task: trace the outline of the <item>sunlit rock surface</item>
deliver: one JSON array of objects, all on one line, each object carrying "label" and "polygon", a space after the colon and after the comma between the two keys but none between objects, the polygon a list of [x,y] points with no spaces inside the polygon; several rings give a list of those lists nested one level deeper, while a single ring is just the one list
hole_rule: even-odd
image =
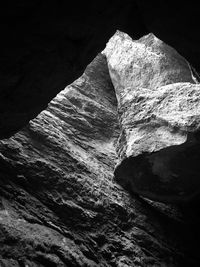
[{"label": "sunlit rock surface", "polygon": [[0,266],[7,266],[92,266],[114,266],[118,267],[147,266],[198,266],[200,260],[198,251],[199,237],[199,215],[189,207],[183,209],[145,200],[129,194],[113,180],[113,173],[118,157],[115,149],[120,132],[115,92],[109,76],[106,60],[103,55],[98,55],[94,61],[88,66],[83,76],[55,97],[46,109],[25,128],[9,139],[0,142]]},{"label": "sunlit rock surface", "polygon": [[145,36],[137,41],[133,41],[128,35],[118,31],[109,41],[103,53],[107,56],[110,75],[114,85],[118,102],[119,117],[121,126],[121,134],[118,146],[118,153],[120,160],[115,171],[115,175],[118,182],[134,192],[155,200],[168,201],[181,201],[190,199],[198,194],[200,190],[200,178],[199,180],[200,167],[199,163],[200,157],[200,146],[198,134],[200,127],[200,87],[198,80],[188,62],[173,49],[151,34]]}]

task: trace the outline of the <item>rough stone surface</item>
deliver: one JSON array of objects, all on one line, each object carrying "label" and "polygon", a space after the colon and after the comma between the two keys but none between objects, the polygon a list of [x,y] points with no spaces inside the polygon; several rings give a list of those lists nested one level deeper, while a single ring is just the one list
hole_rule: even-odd
[{"label": "rough stone surface", "polygon": [[107,56],[110,75],[114,85],[118,101],[118,105],[121,128],[121,134],[118,147],[118,152],[120,160],[115,171],[115,175],[118,182],[137,193],[141,194],[152,199],[164,201],[172,201],[187,200],[197,195],[200,191],[199,166],[199,148],[200,146],[198,134],[200,126],[200,86],[197,79],[194,75],[188,62],[173,49],[151,34],[145,36],[137,41],[133,41],[128,35],[121,32],[117,32],[108,43],[104,53]]},{"label": "rough stone surface", "polygon": [[0,142],[0,266],[49,266],[103,266],[126,267],[139,266],[166,267],[177,266],[199,266],[200,260],[198,250],[198,245],[200,240],[199,223],[199,209],[192,206],[177,207],[150,201],[131,195],[116,183],[113,179],[114,167],[117,161],[116,145],[120,132],[117,110],[117,103],[113,86],[109,76],[106,60],[103,55],[98,55],[96,59],[88,66],[83,76],[57,95],[50,103],[47,109],[42,112],[22,130],[10,138]]}]

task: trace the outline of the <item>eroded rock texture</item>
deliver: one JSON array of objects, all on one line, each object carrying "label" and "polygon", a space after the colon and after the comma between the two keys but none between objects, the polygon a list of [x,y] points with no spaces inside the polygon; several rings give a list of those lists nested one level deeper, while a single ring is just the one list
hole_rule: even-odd
[{"label": "eroded rock texture", "polygon": [[126,34],[117,32],[110,40],[104,52],[107,56],[110,74],[114,85],[118,101],[118,105],[121,128],[121,134],[118,147],[118,154],[121,159],[115,171],[116,180],[126,187],[136,192],[152,199],[164,201],[172,201],[187,200],[198,194],[200,189],[200,181],[199,176],[200,170],[199,161],[200,145],[199,141],[200,113],[200,86],[197,79],[194,75],[188,62],[173,49],[151,34],[145,36],[138,41],[134,41]]},{"label": "eroded rock texture", "polygon": [[115,149],[120,132],[115,92],[109,74],[105,57],[100,54],[95,59],[87,68],[83,76],[57,95],[50,103],[47,109],[42,112],[22,130],[10,138],[0,142],[0,266],[103,266],[129,267],[136,266],[198,266],[200,261],[198,252],[199,234],[199,215],[189,207],[182,212],[180,208],[148,201],[129,194],[113,180],[113,171],[118,159]]}]

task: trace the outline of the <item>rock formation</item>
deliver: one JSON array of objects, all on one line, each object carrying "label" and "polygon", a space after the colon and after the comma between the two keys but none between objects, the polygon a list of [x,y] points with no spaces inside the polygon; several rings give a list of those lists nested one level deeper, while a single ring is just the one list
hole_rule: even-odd
[{"label": "rock formation", "polygon": [[199,161],[199,157],[200,145],[199,140],[200,114],[200,86],[197,79],[193,74],[189,63],[172,48],[165,44],[152,34],[145,36],[138,41],[134,41],[124,33],[118,32],[111,39],[104,51],[107,57],[110,74],[114,85],[118,102],[118,106],[122,133],[120,137],[118,150],[119,152],[120,161],[115,171],[116,178],[121,184],[137,193],[141,194],[152,199],[164,201],[172,201],[187,200],[198,194],[200,190],[200,183],[199,174],[200,170]]},{"label": "rock formation", "polygon": [[[127,118],[124,114],[135,115],[131,105],[126,114],[127,92],[121,92],[123,81],[119,82],[119,77],[113,78],[113,70],[119,72],[115,64],[111,70],[111,58],[107,55],[109,66],[109,72],[105,55],[99,54],[87,68],[81,77],[58,94],[49,104],[47,108],[43,111],[24,128],[8,139],[0,141],[0,266],[75,266],[114,266],[118,267],[141,266],[198,266],[200,262],[198,251],[198,244],[200,240],[199,221],[200,217],[197,209],[189,204],[183,207],[158,203],[130,194],[115,182],[113,173],[118,160],[124,162],[124,156],[127,152],[127,146],[124,140],[127,136],[127,129],[122,130]],[[170,70],[164,69],[156,78],[156,72],[152,72],[152,76],[159,86],[150,88],[149,105],[159,97],[162,99],[165,91],[170,98],[174,88],[164,84],[173,81],[173,86],[182,93],[184,87],[195,95],[198,85],[190,72],[186,61],[182,58],[172,49],[168,47],[170,52],[174,53],[165,66],[174,58],[174,69],[169,76]],[[178,131],[175,135],[174,142],[185,142],[185,136],[189,134]],[[135,43],[139,45],[150,40],[154,44],[155,39],[152,34]],[[121,33],[112,38],[124,38],[125,43],[134,44],[127,35]],[[131,82],[130,78],[134,75],[129,68],[125,67],[127,83]],[[169,108],[162,103],[163,116],[166,115],[164,107]],[[171,132],[167,128],[163,128],[170,137]],[[132,92],[129,99],[135,104]],[[131,155],[134,151],[131,145],[129,150]],[[155,64],[156,71],[160,59]],[[139,82],[139,72],[135,76]],[[187,118],[183,117],[183,121],[188,122]],[[160,129],[160,124],[153,129]],[[183,81],[178,79],[184,75]],[[109,45],[116,43],[111,40]],[[159,96],[158,88],[162,89]],[[118,81],[119,87],[115,86]],[[127,125],[131,124],[128,119]],[[149,79],[148,84],[153,80]],[[138,148],[139,153],[143,152]]]}]

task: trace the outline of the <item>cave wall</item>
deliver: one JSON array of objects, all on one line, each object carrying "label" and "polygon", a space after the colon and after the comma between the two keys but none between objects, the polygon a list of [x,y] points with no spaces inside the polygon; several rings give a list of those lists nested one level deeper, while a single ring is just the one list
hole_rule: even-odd
[{"label": "cave wall", "polygon": [[[133,38],[137,39],[147,33],[152,32],[163,41],[171,45],[192,64],[193,73],[200,70],[199,41],[198,31],[199,25],[197,5],[175,1],[103,1],[99,2],[89,1],[79,2],[57,1],[9,1],[1,3],[0,14],[1,44],[0,59],[0,138],[5,139],[0,142],[0,264],[7,266],[134,266],[199,266],[198,244],[200,239],[199,226],[199,203],[197,199],[191,203],[176,205],[163,204],[146,199],[125,190],[114,181],[113,173],[117,160],[116,146],[120,127],[116,111],[117,103],[104,56],[99,55],[84,72],[85,68],[105,46],[107,41],[117,29],[127,33]],[[74,83],[61,92],[67,84]]]}]

